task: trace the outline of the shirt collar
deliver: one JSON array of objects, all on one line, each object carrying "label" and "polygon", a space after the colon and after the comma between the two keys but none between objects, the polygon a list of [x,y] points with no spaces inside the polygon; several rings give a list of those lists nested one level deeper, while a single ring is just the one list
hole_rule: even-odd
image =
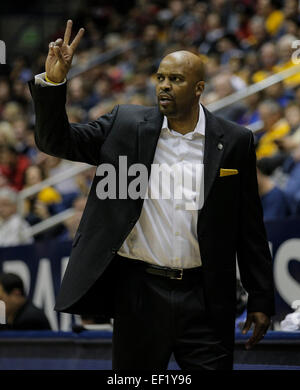
[{"label": "shirt collar", "polygon": [[[196,135],[200,135],[205,136],[205,114],[202,106],[199,102],[199,118],[196,126],[193,132],[190,132],[184,135],[185,136],[189,137],[188,138],[192,137]],[[166,116],[164,116],[162,127],[162,129],[164,129],[168,130],[173,134],[181,134],[177,132],[170,129],[169,129],[168,125],[168,121]]]}]

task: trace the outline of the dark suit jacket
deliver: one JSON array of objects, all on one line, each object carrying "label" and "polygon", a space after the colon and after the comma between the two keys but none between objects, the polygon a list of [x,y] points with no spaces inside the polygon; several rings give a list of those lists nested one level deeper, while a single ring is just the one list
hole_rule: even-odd
[{"label": "dark suit jacket", "polygon": [[[249,295],[248,302],[248,311],[260,311],[272,316],[274,312],[272,262],[263,222],[262,208],[258,193],[256,173],[256,159],[252,132],[235,124],[217,117],[204,108],[206,119],[204,162],[204,206],[199,212],[197,230],[203,267],[204,290],[206,302],[216,327],[227,340],[233,340],[233,335],[236,304],[236,254],[238,261],[242,283]],[[128,164],[141,163],[145,164],[149,173],[160,133],[163,118],[157,107],[148,107],[129,105],[116,106],[113,111],[88,124],[69,124],[65,110],[66,85],[53,87],[45,87],[35,86],[33,80],[29,85],[35,106],[36,118],[35,138],[38,148],[48,154],[70,160],[85,162],[96,166],[102,163],[114,164],[118,174],[118,156],[127,156]],[[55,309],[62,312],[93,314],[101,312],[110,313],[113,317],[114,261],[115,255],[139,218],[143,204],[143,199],[113,199],[99,200],[96,194],[97,183],[103,178],[96,175],[93,181],[85,210],[75,237],[69,262],[56,303]],[[220,177],[220,168],[236,169],[240,172],[235,175]]]},{"label": "dark suit jacket", "polygon": [[27,300],[21,308],[20,308],[16,314],[12,324],[7,324],[0,327],[1,330],[51,330],[51,327],[47,318],[43,310],[35,306],[31,301]]}]

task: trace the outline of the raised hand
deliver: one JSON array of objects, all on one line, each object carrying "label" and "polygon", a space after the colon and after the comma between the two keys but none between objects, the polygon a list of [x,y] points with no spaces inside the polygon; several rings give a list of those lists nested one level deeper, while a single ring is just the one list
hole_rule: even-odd
[{"label": "raised hand", "polygon": [[80,29],[71,44],[69,44],[73,24],[72,20],[68,20],[65,31],[63,40],[60,38],[55,41],[50,43],[49,48],[48,54],[45,65],[47,78],[51,81],[55,83],[61,83],[65,78],[71,66],[73,56],[76,49],[84,33],[84,29],[82,28]]}]

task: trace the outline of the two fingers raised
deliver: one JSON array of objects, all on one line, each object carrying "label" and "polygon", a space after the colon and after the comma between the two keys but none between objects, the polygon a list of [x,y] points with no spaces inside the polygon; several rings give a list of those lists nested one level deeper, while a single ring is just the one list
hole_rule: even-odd
[{"label": "two fingers raised", "polygon": [[[72,52],[74,52],[78,45],[84,33],[84,28],[81,28],[77,33],[71,44],[69,45],[69,43],[72,31],[72,27],[73,23],[72,20],[68,20],[64,35],[64,39],[60,38],[59,38],[54,42],[50,42],[49,47],[50,50],[56,49],[56,47],[61,47],[64,45],[68,46],[72,49]],[[57,53],[57,50],[53,52]]]}]

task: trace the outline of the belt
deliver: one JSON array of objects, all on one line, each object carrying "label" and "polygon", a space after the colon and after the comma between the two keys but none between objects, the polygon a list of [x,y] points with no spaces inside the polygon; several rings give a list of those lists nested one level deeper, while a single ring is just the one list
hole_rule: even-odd
[{"label": "belt", "polygon": [[190,268],[191,269],[171,268],[158,266],[150,264],[146,264],[145,267],[145,271],[150,274],[156,275],[164,277],[171,279],[180,280],[185,280],[191,277],[195,277],[195,276],[199,277],[202,272],[202,267]]},{"label": "belt", "polygon": [[[170,268],[157,266],[153,265],[149,265],[147,264],[145,269],[147,273],[151,274],[165,277],[171,279],[181,280],[183,279],[184,269]],[[185,275],[186,277],[186,272]]]},{"label": "belt", "polygon": [[148,273],[154,275],[160,276],[171,279],[178,280],[185,280],[191,277],[195,277],[195,276],[199,277],[202,272],[202,267],[189,268],[185,269],[179,268],[172,268],[155,265],[139,260],[130,259],[126,258],[133,264],[136,264],[142,268]]},{"label": "belt", "polygon": [[185,280],[196,277],[199,278],[202,273],[202,267],[186,268],[174,268],[164,267],[157,265],[151,264],[141,260],[137,260],[128,258],[124,258],[123,256],[117,255],[121,259],[121,263],[124,267],[128,263],[134,266],[137,266],[142,269],[149,274],[160,276],[170,279],[181,280]]}]

